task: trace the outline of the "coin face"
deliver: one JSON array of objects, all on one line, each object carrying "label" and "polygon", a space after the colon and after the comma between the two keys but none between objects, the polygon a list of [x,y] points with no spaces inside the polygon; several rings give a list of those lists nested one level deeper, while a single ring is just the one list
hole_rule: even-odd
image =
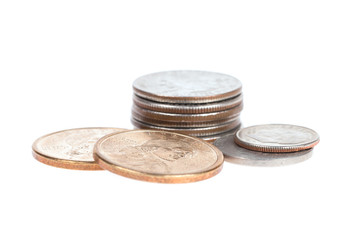
[{"label": "coin face", "polygon": [[319,135],[315,131],[308,128],[293,125],[281,124],[270,124],[266,125],[259,125],[241,129],[236,133],[235,138],[235,142],[240,146],[252,150],[266,152],[293,152],[311,148],[318,144],[319,140]]},{"label": "coin face", "polygon": [[161,103],[152,101],[139,97],[135,95],[133,97],[134,104],[141,108],[150,110],[155,111],[169,113],[192,114],[199,114],[204,113],[217,112],[233,108],[242,104],[243,100],[242,94],[227,100],[213,103],[193,104],[177,104]]},{"label": "coin face", "polygon": [[223,162],[223,155],[217,148],[202,140],[192,137],[176,133],[153,130],[134,130],[126,132],[111,134],[100,139],[95,146],[94,151],[94,157],[101,167],[120,175],[127,177],[145,181],[165,183],[182,183],[198,181],[209,178],[217,174],[221,170]]},{"label": "coin face", "polygon": [[125,131],[125,129],[113,128],[80,128],[78,129],[70,129],[49,134],[41,137],[34,142],[32,148],[34,157],[41,162],[49,165],[62,168],[82,170],[103,170],[95,162],[93,158],[93,148],[97,140],[106,135],[111,133]]},{"label": "coin face", "polygon": [[296,152],[288,153],[270,153],[254,151],[243,148],[239,146],[234,142],[234,138],[233,133],[229,135],[225,136],[218,139],[213,144],[220,149],[223,153],[226,161],[233,163],[242,165],[270,167],[275,166],[282,166],[289,165],[297,163],[304,161],[308,159],[312,156],[313,149],[304,150]]},{"label": "coin face", "polygon": [[176,103],[193,103],[214,102],[224,100],[240,94],[242,86],[239,80],[231,76],[223,74],[203,71],[169,71],[167,72],[163,72],[155,73],[143,76],[135,80],[133,86],[135,94],[144,98],[159,102]]}]

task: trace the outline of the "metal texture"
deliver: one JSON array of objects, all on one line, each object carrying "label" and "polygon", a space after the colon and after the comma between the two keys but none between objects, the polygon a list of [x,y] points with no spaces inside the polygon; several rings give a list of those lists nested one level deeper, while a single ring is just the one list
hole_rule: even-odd
[{"label": "metal texture", "polygon": [[207,103],[225,100],[236,96],[241,93],[242,85],[239,80],[231,76],[219,73],[202,71],[169,71],[167,72],[159,72],[143,76],[135,80],[133,84],[133,87],[135,94],[143,98],[158,102],[173,103]]},{"label": "metal texture", "polygon": [[133,99],[134,104],[141,108],[154,111],[169,113],[192,114],[208,113],[221,111],[229,109],[238,106],[243,103],[243,98],[242,94],[233,98],[223,101],[213,103],[193,104],[177,104],[161,103],[152,101],[139,97],[134,94]]},{"label": "metal texture", "polygon": [[252,150],[264,152],[294,152],[312,148],[319,143],[319,135],[313,130],[300,126],[284,124],[269,124],[267,125],[260,125],[244,128],[238,131],[235,136],[235,142],[240,146]]},{"label": "metal texture", "polygon": [[203,180],[211,177],[220,172],[223,164],[223,155],[216,147],[200,139],[176,133],[152,130],[134,130],[121,133],[117,133],[106,136],[99,140],[95,146],[94,151],[94,157],[101,167],[119,175],[135,179],[146,181],[164,183],[185,183]]},{"label": "metal texture", "polygon": [[132,122],[134,126],[140,129],[152,129],[175,132],[192,136],[198,137],[205,136],[209,136],[226,132],[232,130],[230,129],[239,128],[241,125],[240,119],[237,119],[234,121],[226,124],[209,127],[187,128],[186,128],[164,127],[147,124],[136,120],[137,119],[132,119]]},{"label": "metal texture", "polygon": [[103,170],[95,162],[92,155],[94,146],[97,140],[106,135],[111,133],[125,131],[125,129],[115,128],[79,128],[77,129],[72,129],[56,132],[40,137],[34,142],[32,147],[34,158],[43,163],[49,165],[61,168],[83,170]]},{"label": "metal texture", "polygon": [[181,114],[169,113],[157,112],[140,108],[134,104],[132,110],[135,114],[143,116],[143,117],[161,121],[174,122],[190,123],[199,122],[206,122],[217,121],[235,117],[239,116],[243,108],[242,104],[238,106],[227,110],[216,112],[211,113],[193,114]]},{"label": "metal texture", "polygon": [[234,141],[234,137],[232,133],[217,140],[213,144],[220,149],[223,153],[226,161],[237,164],[253,166],[261,166],[265,167],[282,166],[289,165],[297,163],[304,161],[308,159],[312,156],[313,150],[314,149],[310,149],[291,153],[267,153],[249,150],[238,146]]}]

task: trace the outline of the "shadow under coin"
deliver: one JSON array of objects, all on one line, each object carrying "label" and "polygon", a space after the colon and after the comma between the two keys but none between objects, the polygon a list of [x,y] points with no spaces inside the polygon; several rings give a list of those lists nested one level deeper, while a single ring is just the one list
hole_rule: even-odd
[{"label": "shadow under coin", "polygon": [[252,166],[258,166],[267,167],[282,166],[294,164],[305,161],[311,157],[314,149],[310,149],[291,153],[271,153],[259,152],[246,149],[239,146],[234,142],[234,135],[228,135],[215,141],[213,144],[217,147],[223,152],[224,156],[224,160],[231,163]]}]

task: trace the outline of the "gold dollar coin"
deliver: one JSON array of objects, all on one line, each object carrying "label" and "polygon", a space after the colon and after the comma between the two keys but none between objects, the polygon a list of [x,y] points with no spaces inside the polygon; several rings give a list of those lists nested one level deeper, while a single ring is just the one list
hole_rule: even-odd
[{"label": "gold dollar coin", "polygon": [[77,129],[70,129],[52,133],[41,137],[35,141],[32,148],[34,158],[45,164],[57,167],[69,169],[84,170],[103,170],[95,162],[92,155],[94,146],[97,140],[108,134],[121,131],[126,131],[125,129],[113,128],[79,128]]},{"label": "gold dollar coin", "polygon": [[102,168],[123,176],[139,180],[164,183],[185,183],[203,180],[211,177],[217,174],[221,171],[223,163],[223,154],[214,146],[200,139],[176,133],[154,130],[134,130],[125,132],[110,134],[100,139],[96,144],[94,150],[94,159]]}]

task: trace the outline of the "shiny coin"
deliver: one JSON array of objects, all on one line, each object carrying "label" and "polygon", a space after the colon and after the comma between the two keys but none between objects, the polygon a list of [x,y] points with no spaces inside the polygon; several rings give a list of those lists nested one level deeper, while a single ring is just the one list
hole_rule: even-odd
[{"label": "shiny coin", "polygon": [[240,128],[241,122],[240,124],[240,119],[236,119],[236,120],[227,124],[214,126],[210,127],[188,128],[176,128],[156,126],[148,124],[132,119],[132,122],[135,127],[142,129],[154,129],[166,131],[171,131],[183,134],[185,134],[198,137],[202,136],[206,136],[218,134],[229,131],[232,129],[236,128]]},{"label": "shiny coin", "polygon": [[218,73],[201,71],[169,71],[167,72],[162,72],[146,75],[139,78],[133,83],[133,87],[135,94],[143,98],[159,102],[172,103],[207,103],[220,101],[234,97],[241,93],[242,85],[238,79],[228,75]]},{"label": "shiny coin", "polygon": [[319,135],[314,131],[308,128],[293,125],[281,124],[269,124],[267,125],[259,125],[241,129],[236,133],[235,138],[235,142],[240,146],[252,150],[264,152],[294,152],[312,148],[319,143]]},{"label": "shiny coin", "polygon": [[169,113],[157,112],[140,108],[134,104],[132,110],[134,114],[140,115],[146,118],[162,121],[173,122],[184,122],[188,123],[199,122],[208,122],[221,120],[238,117],[244,105],[240,105],[236,107],[231,109],[218,112],[198,114],[181,114]]},{"label": "shiny coin", "polygon": [[161,103],[148,100],[142,98],[134,95],[133,100],[136,105],[141,108],[150,110],[155,111],[169,113],[194,114],[216,112],[217,112],[233,108],[242,104],[243,99],[242,95],[237,96],[233,98],[223,101],[213,103],[199,104],[173,104]]},{"label": "shiny coin", "polygon": [[214,145],[220,149],[223,153],[226,161],[237,164],[255,166],[281,166],[293,164],[298,163],[304,161],[308,159],[312,156],[313,149],[311,149],[290,153],[267,153],[249,150],[241,147],[237,145],[234,141],[234,137],[232,134],[224,137],[220,138],[214,142]]},{"label": "shiny coin", "polygon": [[143,123],[151,125],[160,127],[181,128],[187,128],[208,127],[213,127],[221,125],[229,124],[239,119],[239,116],[212,121],[200,122],[173,122],[163,121],[145,117],[135,112],[132,112],[132,117],[133,119]]},{"label": "shiny coin", "polygon": [[145,181],[165,183],[185,183],[203,180],[212,177],[221,171],[223,162],[223,155],[217,148],[208,143],[200,139],[176,133],[152,130],[134,130],[121,133],[115,133],[104,137],[99,140],[95,146],[94,151],[94,157],[101,167],[117,174],[131,178]]},{"label": "shiny coin", "polygon": [[39,161],[46,164],[57,167],[69,169],[86,170],[103,170],[95,162],[93,158],[93,148],[97,140],[106,135],[115,132],[126,131],[125,129],[113,128],[80,128],[78,129],[70,129],[49,134],[39,138],[34,142],[32,147],[33,151],[33,156]]}]

